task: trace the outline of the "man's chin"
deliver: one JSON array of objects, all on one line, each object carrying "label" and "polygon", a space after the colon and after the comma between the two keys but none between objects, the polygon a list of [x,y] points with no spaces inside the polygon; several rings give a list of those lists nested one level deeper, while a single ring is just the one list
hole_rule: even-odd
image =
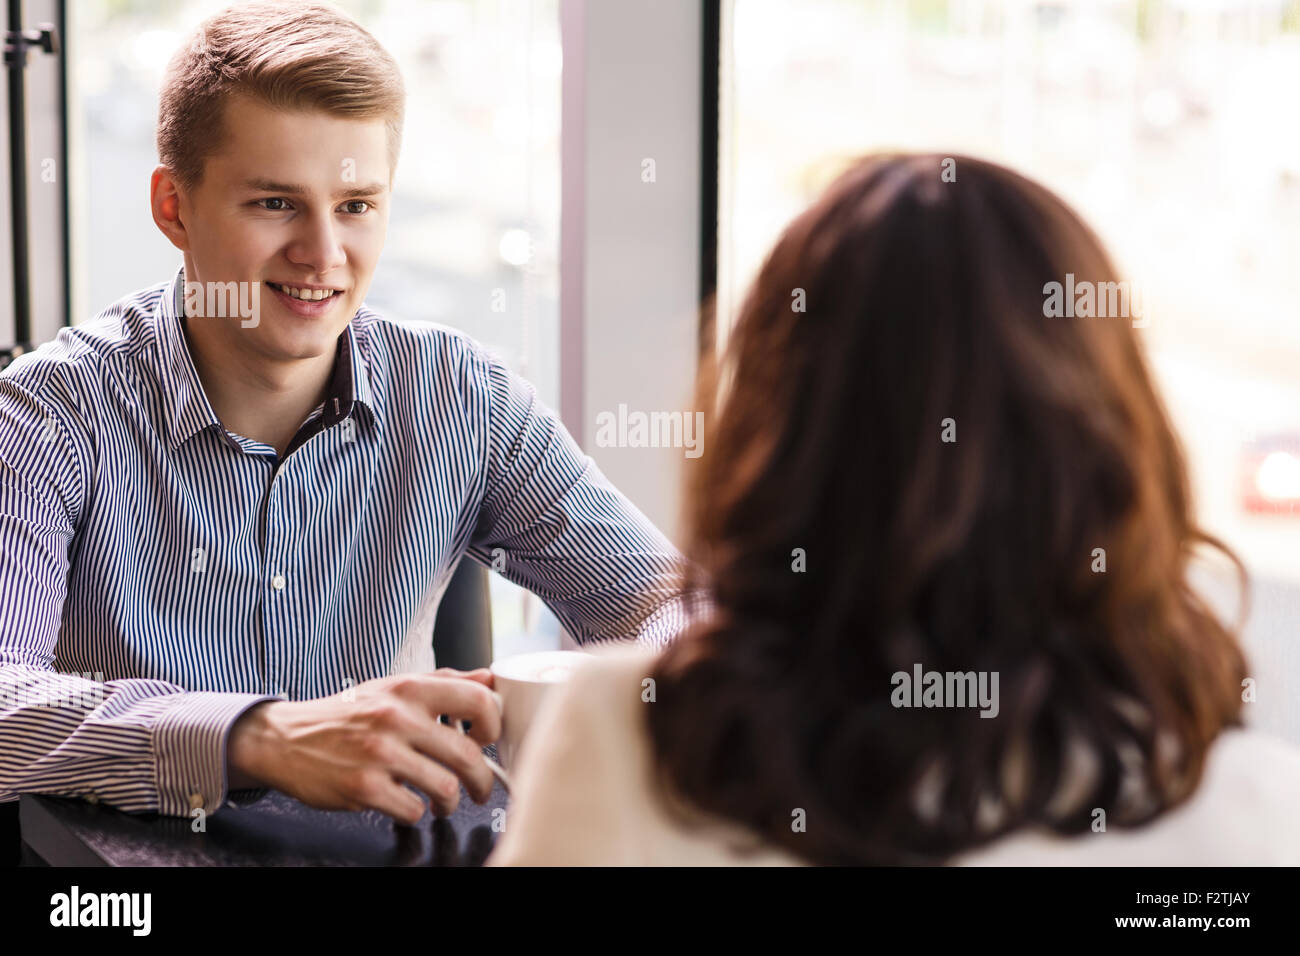
[{"label": "man's chin", "polygon": [[334,324],[293,317],[272,317],[263,315],[260,329],[249,329],[256,337],[258,351],[270,358],[282,361],[306,360],[334,354],[343,328],[336,328]]}]

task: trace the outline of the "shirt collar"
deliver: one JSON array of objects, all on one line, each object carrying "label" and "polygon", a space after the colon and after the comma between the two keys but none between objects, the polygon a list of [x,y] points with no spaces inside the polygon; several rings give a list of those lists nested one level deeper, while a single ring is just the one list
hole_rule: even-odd
[{"label": "shirt collar", "polygon": [[[221,424],[204,390],[192,358],[182,324],[184,309],[184,269],[183,265],[159,298],[154,314],[154,318],[163,374],[167,426],[172,447],[178,446],[199,432]],[[373,424],[379,425],[379,417],[369,376],[359,345],[354,322],[350,322],[339,338],[325,400],[321,409],[325,427],[329,427],[349,417],[357,404],[367,409]]]}]

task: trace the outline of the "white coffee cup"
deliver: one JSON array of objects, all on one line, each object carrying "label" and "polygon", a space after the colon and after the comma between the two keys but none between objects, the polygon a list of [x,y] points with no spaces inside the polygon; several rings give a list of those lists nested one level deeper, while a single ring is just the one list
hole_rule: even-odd
[{"label": "white coffee cup", "polygon": [[493,662],[494,687],[502,700],[502,733],[496,744],[498,757],[502,766],[508,770],[516,763],[528,729],[547,695],[567,680],[575,670],[586,662],[589,656],[585,652],[561,650],[521,654]]}]

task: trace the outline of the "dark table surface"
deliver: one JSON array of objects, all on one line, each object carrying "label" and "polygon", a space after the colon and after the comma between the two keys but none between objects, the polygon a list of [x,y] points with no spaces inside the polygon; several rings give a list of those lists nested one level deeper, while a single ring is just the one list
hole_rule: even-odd
[{"label": "dark table surface", "polygon": [[104,805],[41,795],[22,795],[20,810],[22,837],[27,852],[54,866],[477,866],[485,861],[504,822],[507,794],[498,781],[486,805],[475,804],[463,788],[456,813],[441,820],[428,813],[415,827],[400,824],[378,811],[353,812],[317,810],[274,790],[248,807],[224,807],[206,818],[206,832],[193,832],[191,819],[150,814],[128,814]]}]

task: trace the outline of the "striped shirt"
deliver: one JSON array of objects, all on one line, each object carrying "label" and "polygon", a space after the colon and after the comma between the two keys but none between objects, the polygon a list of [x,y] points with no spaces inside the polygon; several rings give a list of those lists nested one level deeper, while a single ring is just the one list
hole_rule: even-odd
[{"label": "striped shirt", "polygon": [[466,554],[540,596],[579,643],[633,640],[659,647],[684,627],[683,559],[666,538],[609,482],[526,381],[468,336],[441,325],[403,327],[361,306],[339,341],[325,400],[310,415],[281,459],[271,446],[226,431],[204,393],[185,336],[184,268],[171,280],[135,293],[11,364],[0,380],[0,803],[30,792],[82,797],[131,811],[187,817],[195,807],[213,812],[227,800],[226,743],[232,724],[261,700],[321,698],[386,674],[433,670],[432,629],[439,601],[459,560]]}]

